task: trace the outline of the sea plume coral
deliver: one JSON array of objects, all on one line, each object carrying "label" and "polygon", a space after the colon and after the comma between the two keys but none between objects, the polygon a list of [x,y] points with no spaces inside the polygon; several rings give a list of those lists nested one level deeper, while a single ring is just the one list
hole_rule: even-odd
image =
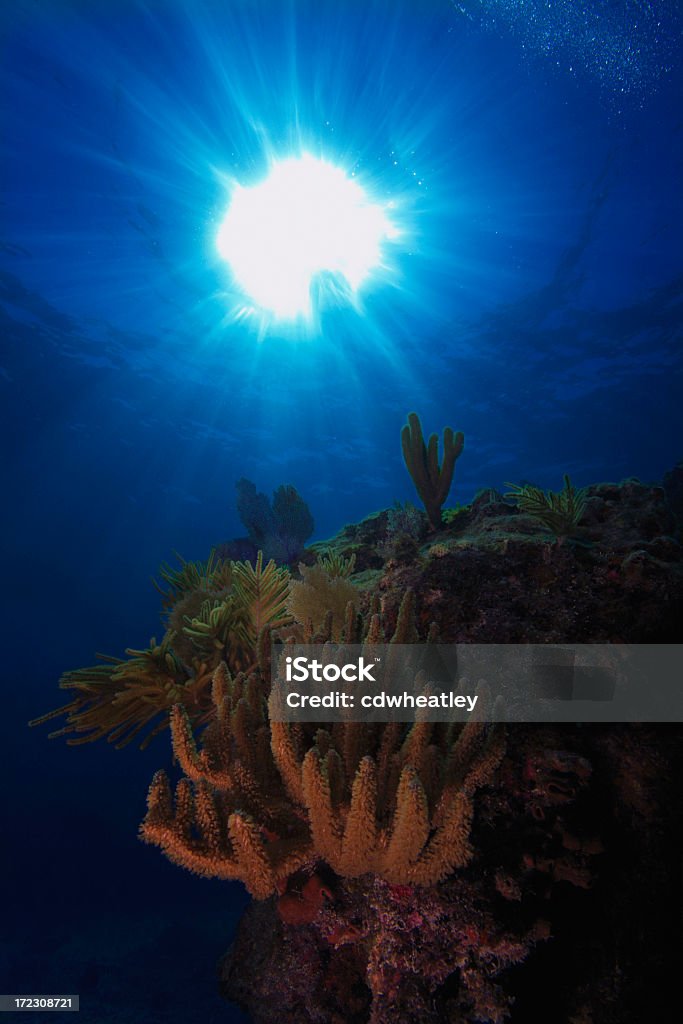
[{"label": "sea plume coral", "polygon": [[189,561],[176,554],[179,564],[176,568],[165,562],[160,566],[159,573],[166,586],[153,581],[156,588],[162,596],[164,607],[171,608],[186,595],[197,592],[209,594],[219,592],[231,587],[233,563],[228,559],[219,559],[214,548],[206,561]]},{"label": "sea plume coral", "polygon": [[30,722],[32,727],[66,714],[67,723],[50,737],[69,735],[68,744],[83,744],[105,737],[120,749],[149,729],[140,746],[144,748],[154,736],[166,728],[172,706],[183,706],[194,723],[205,724],[213,713],[211,690],[213,672],[222,661],[234,672],[252,669],[257,661],[258,640],[266,627],[280,627],[291,621],[286,606],[289,593],[289,572],[271,561],[264,565],[261,551],[254,563],[217,561],[212,553],[207,563],[182,562],[178,569],[162,566],[161,575],[169,587],[163,592],[169,626],[159,645],[154,639],[146,651],[128,650],[128,660],[100,655],[105,664],[65,673],[60,682],[60,688],[76,692],[73,701]]},{"label": "sea plume coral", "polygon": [[143,750],[153,738],[166,727],[170,709],[180,702],[194,713],[200,705],[203,692],[210,680],[205,674],[193,675],[175,655],[170,645],[171,637],[167,635],[159,645],[153,638],[149,648],[141,651],[128,649],[128,660],[100,655],[105,664],[64,673],[60,681],[60,689],[75,691],[75,698],[67,704],[31,721],[30,725],[35,726],[66,714],[67,724],[49,735],[51,739],[66,735],[68,745],[81,745],[105,737],[119,749],[126,746],[149,728],[140,745]]}]

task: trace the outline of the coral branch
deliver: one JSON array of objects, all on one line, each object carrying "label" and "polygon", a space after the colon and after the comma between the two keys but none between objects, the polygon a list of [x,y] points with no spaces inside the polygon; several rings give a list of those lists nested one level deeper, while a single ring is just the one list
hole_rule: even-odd
[{"label": "coral branch", "polygon": [[341,823],[334,811],[327,773],[316,749],[310,749],[304,759],[302,770],[303,791],[314,845],[324,859],[332,865],[339,863],[341,848]]},{"label": "coral branch", "polygon": [[408,415],[408,423],[403,427],[401,435],[403,458],[419,495],[423,502],[432,529],[439,529],[442,524],[441,510],[450,490],[456,461],[462,452],[464,445],[464,436],[462,432],[454,433],[450,426],[443,429],[443,459],[440,466],[438,456],[438,435],[432,434],[425,446],[420,419],[414,411]]},{"label": "coral branch", "polygon": [[346,821],[340,859],[340,867],[343,874],[350,876],[358,873],[359,866],[366,865],[365,869],[361,866],[361,873],[370,868],[377,844],[377,827],[376,823],[377,807],[377,776],[375,763],[371,757],[364,757],[354,779],[349,810]]},{"label": "coral branch", "polygon": [[412,876],[412,867],[417,860],[428,837],[430,826],[426,794],[416,770],[409,764],[401,774],[396,799],[397,804],[391,836],[384,859],[384,875],[389,881],[398,882],[404,881]]}]

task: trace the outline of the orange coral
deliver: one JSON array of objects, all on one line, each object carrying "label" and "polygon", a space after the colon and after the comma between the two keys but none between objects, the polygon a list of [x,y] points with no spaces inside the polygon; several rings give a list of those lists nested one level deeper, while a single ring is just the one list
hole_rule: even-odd
[{"label": "orange coral", "polygon": [[[214,674],[212,695],[216,711],[198,749],[188,713],[178,705],[171,718],[174,753],[186,776],[178,784],[174,801],[165,773],[158,773],[150,790],[147,815],[141,829],[142,838],[161,847],[171,860],[201,875],[241,879],[257,899],[281,891],[283,882],[297,870],[325,861],[337,874],[351,877],[373,872],[391,882],[432,885],[469,861],[473,853],[469,841],[475,791],[489,782],[504,752],[503,729],[472,722],[465,726],[426,723],[374,725],[340,722],[331,727],[270,722],[266,699],[267,684],[259,671],[232,677],[224,664]],[[414,634],[413,594],[405,595],[393,640]],[[378,617],[372,616],[367,636],[379,641]]]}]

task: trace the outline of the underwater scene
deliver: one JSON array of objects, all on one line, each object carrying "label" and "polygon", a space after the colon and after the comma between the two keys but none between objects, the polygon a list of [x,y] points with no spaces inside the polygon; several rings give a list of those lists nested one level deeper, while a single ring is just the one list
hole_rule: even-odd
[{"label": "underwater scene", "polygon": [[[683,751],[680,626],[683,615],[683,13],[677,0],[15,0],[0,9],[1,143],[0,281],[2,434],[3,654],[0,1011],[45,1023],[77,1011],[85,1024],[641,1024],[679,1016]],[[516,656],[531,659],[520,690],[511,690]],[[375,685],[401,669],[400,692]]]}]

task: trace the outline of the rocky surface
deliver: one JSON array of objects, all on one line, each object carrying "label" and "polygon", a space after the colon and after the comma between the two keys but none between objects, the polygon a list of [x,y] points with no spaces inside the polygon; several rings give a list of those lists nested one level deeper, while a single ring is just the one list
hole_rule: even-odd
[{"label": "rocky surface", "polygon": [[455,643],[557,642],[578,643],[648,643],[676,641],[683,616],[683,548],[680,541],[680,526],[663,488],[628,479],[620,484],[599,484],[588,488],[585,513],[574,538],[561,542],[531,516],[521,514],[495,491],[482,492],[471,504],[458,512],[452,523],[437,532],[427,533],[426,521],[421,539],[405,535],[387,536],[387,511],[345,528],[329,542],[314,546],[319,550],[328,548],[346,556],[355,553],[358,573],[353,579],[367,593],[380,592],[386,622],[391,623],[406,588],[412,587],[418,596],[418,612],[424,631],[435,620],[443,641]]},{"label": "rocky surface", "polygon": [[300,914],[284,913],[293,894],[251,905],[241,925],[237,940],[220,965],[222,993],[248,1011],[255,1024],[503,1024],[641,1024],[672,1007],[675,996],[680,896],[678,861],[681,833],[676,792],[681,773],[680,734],[668,727],[515,727],[508,727],[508,754],[476,817],[472,837],[477,853],[471,865],[432,889],[389,884],[373,876],[344,880],[324,870],[316,886],[299,879]]},{"label": "rocky surface", "polygon": [[[220,970],[222,992],[249,1012],[255,1024],[543,1024],[638,1024],[675,1015],[682,887],[679,861],[683,830],[681,804],[683,733],[679,725],[548,726],[508,725],[506,757],[478,804],[470,838],[476,853],[470,864],[434,888],[393,886],[373,876],[338,878],[322,864],[278,898],[252,905]],[[391,510],[376,514],[309,550],[308,560],[324,549],[356,558],[355,584],[362,589],[364,609],[378,593],[388,636],[406,588],[415,590],[421,634],[435,621],[443,642],[669,643],[678,641],[683,609],[683,550],[681,546],[680,473],[672,473],[665,488],[634,480],[591,486],[576,536],[562,541],[493,491],[483,492],[439,531],[430,532],[425,517],[413,517],[411,532],[391,531]]]}]

